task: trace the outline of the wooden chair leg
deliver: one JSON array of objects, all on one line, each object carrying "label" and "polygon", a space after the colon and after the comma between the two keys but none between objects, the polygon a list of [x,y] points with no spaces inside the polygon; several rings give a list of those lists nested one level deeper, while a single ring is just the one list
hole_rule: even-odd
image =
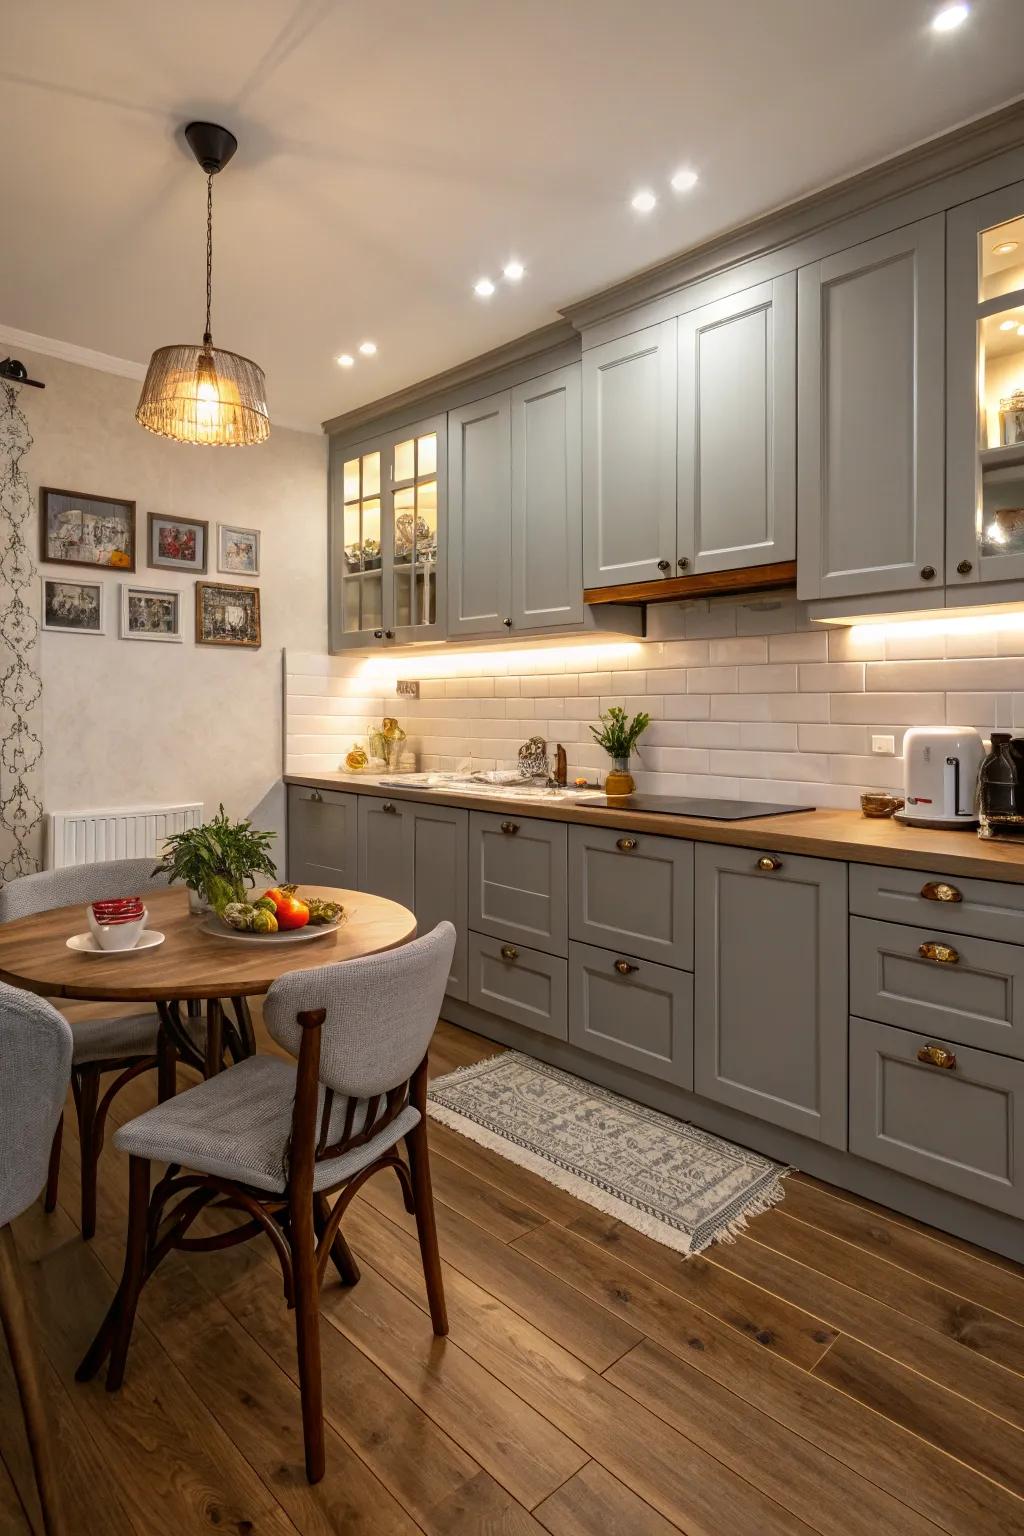
[{"label": "wooden chair leg", "polygon": [[81,1232],[84,1240],[90,1240],[95,1234],[96,1212],[97,1168],[101,1142],[97,1134],[97,1111],[100,1082],[100,1073],[89,1065],[76,1068],[78,1079],[78,1093],[76,1097],[81,1158]]},{"label": "wooden chair leg", "polygon": [[63,1111],[56,1127],[51,1145],[47,1179],[44,1201],[44,1210],[52,1213],[57,1204],[64,1118]]},{"label": "wooden chair leg", "polygon": [[56,1462],[42,1387],[42,1370],[38,1347],[27,1311],[18,1258],[10,1225],[0,1226],[0,1318],[12,1362],[24,1418],[29,1448],[39,1495],[45,1536],[65,1536],[66,1528],[61,1512]]},{"label": "wooden chair leg", "polygon": [[429,1164],[426,1117],[424,1113],[419,1123],[405,1138],[413,1186],[415,1216],[425,1282],[434,1334],[442,1337],[449,1332],[440,1255],[438,1248]]},{"label": "wooden chair leg", "polygon": [[[335,1235],[331,1248],[331,1258],[343,1286],[348,1287],[356,1285],[361,1277],[358,1265],[340,1229]],[[318,1240],[322,1238],[330,1213],[329,1204],[325,1195],[314,1195],[314,1224]]]},{"label": "wooden chair leg", "polygon": [[121,1387],[139,1295],[146,1277],[148,1216],[150,1188],[150,1163],[148,1159],[131,1156],[129,1168],[129,1207],[124,1270],[121,1285],[115,1303],[117,1310],[114,1322],[106,1387],[109,1392]]},{"label": "wooden chair leg", "polygon": [[297,1347],[307,1479],[312,1484],[321,1480],[325,1471],[325,1450],[322,1402],[322,1381],[320,1347],[319,1291],[316,1270],[313,1205],[311,1201],[293,1203],[289,1225],[294,1279]]},{"label": "wooden chair leg", "polygon": [[175,1096],[177,1085],[177,1053],[169,1036],[161,1024],[157,1040],[157,1082],[158,1102],[163,1103]]}]

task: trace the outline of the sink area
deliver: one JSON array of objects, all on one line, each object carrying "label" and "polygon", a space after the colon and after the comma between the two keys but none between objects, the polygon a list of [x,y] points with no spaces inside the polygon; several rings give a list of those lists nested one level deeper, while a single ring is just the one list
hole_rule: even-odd
[{"label": "sink area", "polygon": [[415,772],[400,774],[379,776],[374,780],[379,786],[465,794],[478,794],[488,798],[499,797],[517,801],[530,801],[543,803],[562,802],[583,803],[604,800],[603,791],[598,788],[552,787],[540,784],[517,782],[493,782],[478,774],[466,773]]}]

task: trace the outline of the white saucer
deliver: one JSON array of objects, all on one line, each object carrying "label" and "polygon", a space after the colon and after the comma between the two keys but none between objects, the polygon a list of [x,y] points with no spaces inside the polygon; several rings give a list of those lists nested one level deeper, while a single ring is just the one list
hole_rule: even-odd
[{"label": "white saucer", "polygon": [[107,950],[101,949],[90,931],[74,935],[66,941],[67,947],[77,953],[106,958],[122,958],[157,947],[165,941],[165,935],[158,931],[146,929],[141,934],[134,947],[117,950]]}]

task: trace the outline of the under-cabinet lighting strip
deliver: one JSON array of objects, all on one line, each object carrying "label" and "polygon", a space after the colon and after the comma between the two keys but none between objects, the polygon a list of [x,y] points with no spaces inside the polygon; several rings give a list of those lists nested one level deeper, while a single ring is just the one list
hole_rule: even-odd
[{"label": "under-cabinet lighting strip", "polygon": [[509,650],[505,647],[478,651],[439,652],[428,654],[414,654],[401,657],[371,657],[362,662],[361,675],[366,678],[383,679],[403,676],[426,677],[453,677],[477,675],[490,670],[504,674],[542,670],[547,663],[551,670],[577,672],[606,670],[609,662],[618,662],[625,666],[630,656],[642,650],[639,642],[612,643]]}]

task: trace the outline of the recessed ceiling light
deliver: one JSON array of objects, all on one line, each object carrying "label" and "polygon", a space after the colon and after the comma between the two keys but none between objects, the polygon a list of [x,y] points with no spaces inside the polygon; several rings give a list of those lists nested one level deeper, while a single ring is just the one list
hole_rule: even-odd
[{"label": "recessed ceiling light", "polygon": [[355,360],[351,354],[344,353],[338,356],[336,360],[339,366],[345,368],[349,368],[353,366]]},{"label": "recessed ceiling light", "polygon": [[970,9],[969,5],[965,3],[956,3],[944,7],[933,18],[931,25],[933,30],[939,32],[945,32],[952,31],[960,27],[967,19]]},{"label": "recessed ceiling light", "polygon": [[516,260],[511,260],[505,266],[503,270],[503,275],[508,281],[517,282],[521,280],[525,273],[525,269],[522,263]]},{"label": "recessed ceiling light", "polygon": [[358,349],[361,354],[365,356],[371,356],[376,354],[378,349],[375,342],[368,340],[360,344]]},{"label": "recessed ceiling light", "polygon": [[1000,255],[1007,255],[1018,249],[1018,242],[1013,240],[1007,240],[998,244],[993,247],[993,254]]},{"label": "recessed ceiling light", "polygon": [[642,189],[633,196],[631,204],[634,210],[640,213],[647,213],[653,210],[657,203],[657,199],[653,192],[648,189]]},{"label": "recessed ceiling light", "polygon": [[698,173],[690,169],[681,169],[672,176],[670,184],[675,191],[682,193],[693,189],[699,181]]},{"label": "recessed ceiling light", "polygon": [[1006,332],[1016,329],[1018,325],[1017,321],[1011,318],[1000,323],[999,330]]},{"label": "recessed ceiling light", "polygon": [[484,276],[476,282],[474,286],[474,291],[477,296],[483,298],[488,298],[494,294],[495,290],[495,286],[492,280]]}]

